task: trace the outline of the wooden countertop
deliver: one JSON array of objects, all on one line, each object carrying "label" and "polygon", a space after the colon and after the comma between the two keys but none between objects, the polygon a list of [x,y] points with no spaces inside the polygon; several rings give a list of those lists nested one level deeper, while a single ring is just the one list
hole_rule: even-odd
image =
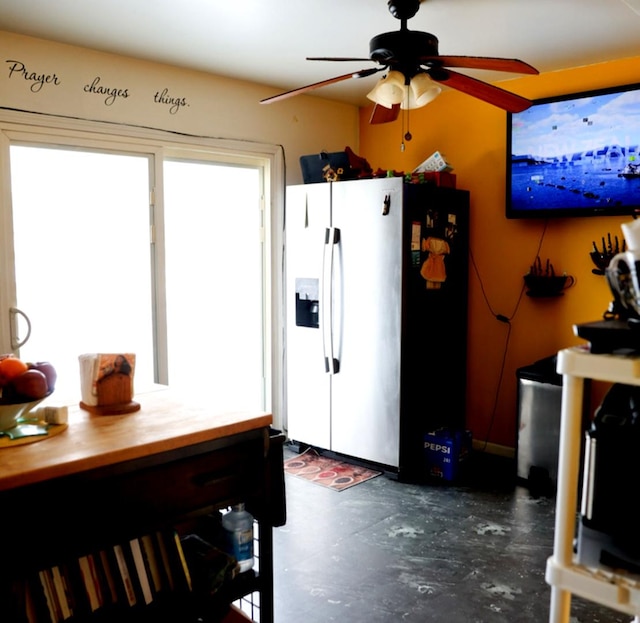
[{"label": "wooden countertop", "polygon": [[59,434],[33,443],[0,448],[0,491],[110,465],[159,453],[178,449],[244,432],[267,427],[272,423],[272,415],[262,412],[212,412],[205,404],[191,403],[171,394],[168,389],[136,395],[134,399],[142,406],[137,412],[121,415],[93,415],[75,406],[69,407],[69,427]]}]

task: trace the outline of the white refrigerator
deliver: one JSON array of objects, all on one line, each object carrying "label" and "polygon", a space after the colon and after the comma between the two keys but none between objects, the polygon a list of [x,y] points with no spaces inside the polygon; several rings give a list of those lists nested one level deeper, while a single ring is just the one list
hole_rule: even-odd
[{"label": "white refrigerator", "polygon": [[[418,394],[405,386],[404,380],[429,386],[429,379],[413,368],[403,374],[403,366],[423,367],[428,361],[416,351],[424,341],[410,330],[412,289],[425,290],[427,308],[447,298],[447,287],[427,294],[427,281],[419,275],[421,258],[430,254],[424,250],[430,189],[410,190],[400,177],[292,186],[287,189],[285,224],[286,364],[286,432],[290,440],[397,469],[401,468],[405,451],[417,454],[420,446],[418,427],[409,425],[409,413],[417,410]],[[463,271],[456,279],[455,291],[466,296],[466,236],[458,229],[466,220],[467,192],[454,190],[444,198],[463,194],[455,210],[437,220],[444,240],[446,223],[456,226],[456,241],[464,244]],[[464,378],[465,364],[463,352],[456,363]],[[465,321],[458,330],[466,335],[466,305],[463,304]],[[428,198],[425,203],[410,196],[416,192]],[[441,321],[448,315],[442,308]],[[418,355],[419,362],[409,362]]]}]

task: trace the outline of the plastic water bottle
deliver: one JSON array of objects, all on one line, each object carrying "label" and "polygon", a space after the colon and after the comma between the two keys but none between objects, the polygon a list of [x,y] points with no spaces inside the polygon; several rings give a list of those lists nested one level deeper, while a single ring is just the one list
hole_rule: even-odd
[{"label": "plastic water bottle", "polygon": [[222,520],[222,525],[226,532],[227,541],[229,548],[228,553],[234,556],[238,563],[239,567],[240,573],[250,570],[254,565],[253,536],[253,530],[254,518],[245,508],[244,502],[231,507],[231,510],[223,515]]}]

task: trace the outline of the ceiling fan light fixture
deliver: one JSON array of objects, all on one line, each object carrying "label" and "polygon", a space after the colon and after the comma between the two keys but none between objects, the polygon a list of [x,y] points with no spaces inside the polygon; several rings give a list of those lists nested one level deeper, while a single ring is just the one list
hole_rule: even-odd
[{"label": "ceiling fan light fixture", "polygon": [[432,101],[440,94],[442,89],[431,81],[427,74],[423,73],[419,73],[412,78],[408,90],[407,95],[403,100],[401,104],[401,109],[414,109],[422,107],[428,104]]},{"label": "ceiling fan light fixture", "polygon": [[[401,22],[399,30],[376,35],[369,41],[369,57],[306,57],[309,61],[374,61],[378,67],[364,69],[317,82],[264,99],[259,103],[269,103],[354,78],[364,78],[378,72],[388,71],[388,75],[378,82],[366,96],[376,104],[369,123],[385,123],[396,120],[401,108],[407,110],[421,107],[429,103],[441,92],[439,87],[428,83],[443,83],[448,87],[466,94],[513,113],[525,110],[531,106],[531,101],[492,84],[450,69],[459,67],[471,69],[530,74],[539,74],[538,70],[525,62],[510,58],[475,56],[440,55],[438,38],[433,34],[409,29],[407,23],[418,11],[423,0],[387,0],[389,12]],[[622,0],[628,4],[640,3],[640,0]]]},{"label": "ceiling fan light fixture", "polygon": [[389,71],[387,75],[380,79],[374,88],[367,94],[367,98],[378,104],[390,109],[395,105],[400,104],[405,100],[405,77],[400,71]]}]

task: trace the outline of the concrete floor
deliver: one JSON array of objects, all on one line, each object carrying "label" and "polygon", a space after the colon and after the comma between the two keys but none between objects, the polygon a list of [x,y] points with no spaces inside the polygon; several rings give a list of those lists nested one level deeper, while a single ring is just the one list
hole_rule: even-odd
[{"label": "concrete floor", "polygon": [[[401,484],[387,473],[339,493],[286,474],[287,524],[274,531],[275,623],[432,623],[544,623],[549,617],[550,588],[544,580],[546,560],[552,551],[555,502],[552,495],[536,495],[516,481],[512,462],[474,460],[466,478],[458,484]],[[628,623],[633,618],[573,597],[571,623]],[[297,455],[285,444],[285,459]]]}]

